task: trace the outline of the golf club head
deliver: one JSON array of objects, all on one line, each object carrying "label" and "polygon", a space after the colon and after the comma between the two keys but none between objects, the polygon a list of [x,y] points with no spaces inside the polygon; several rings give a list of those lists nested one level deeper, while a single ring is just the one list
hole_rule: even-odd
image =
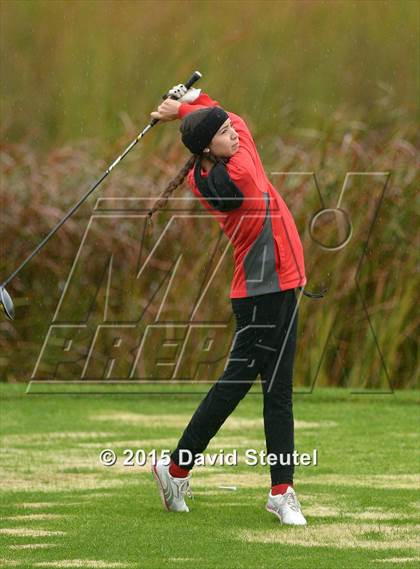
[{"label": "golf club head", "polygon": [[2,286],[0,286],[0,306],[3,310],[8,318],[12,320],[13,320],[15,315],[13,302],[11,298],[6,289]]}]

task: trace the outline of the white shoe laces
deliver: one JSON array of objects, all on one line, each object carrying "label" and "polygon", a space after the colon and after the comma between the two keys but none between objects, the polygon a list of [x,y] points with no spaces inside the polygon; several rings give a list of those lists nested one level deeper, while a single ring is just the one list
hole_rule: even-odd
[{"label": "white shoe laces", "polygon": [[293,511],[300,512],[301,510],[300,504],[296,494],[295,494],[291,492],[285,494],[286,498],[285,500],[287,504]]},{"label": "white shoe laces", "polygon": [[190,477],[188,477],[183,480],[179,482],[177,480],[176,482],[178,494],[178,498],[181,499],[186,493],[190,498],[194,498],[191,488],[190,483]]}]

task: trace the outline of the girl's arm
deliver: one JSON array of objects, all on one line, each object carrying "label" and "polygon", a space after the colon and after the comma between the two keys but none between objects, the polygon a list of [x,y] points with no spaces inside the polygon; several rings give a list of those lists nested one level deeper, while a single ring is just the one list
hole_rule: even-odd
[{"label": "girl's arm", "polygon": [[[212,99],[208,94],[202,92],[193,103],[183,103],[171,99],[167,99],[160,104],[157,110],[151,113],[151,117],[164,121],[170,121],[177,118],[182,119],[189,114],[200,109],[209,108],[221,105],[218,101]],[[232,124],[239,136],[239,140],[240,147],[237,153],[231,158],[232,164],[238,163],[238,158],[232,160],[237,156],[243,156],[242,150],[246,150],[251,157],[255,146],[252,136],[244,120],[239,116],[231,112],[227,112],[231,120]]]},{"label": "girl's arm", "polygon": [[188,114],[199,109],[216,106],[220,106],[219,102],[212,99],[205,93],[202,92],[193,103],[183,103],[169,98],[165,100],[158,106],[157,110],[150,113],[151,117],[166,122],[177,119],[181,119]]},{"label": "girl's arm", "polygon": [[261,195],[259,187],[256,164],[258,155],[254,140],[248,127],[244,120],[239,116],[233,113],[228,112],[231,122],[239,137],[239,148],[235,154],[228,160],[226,167],[229,175],[232,180],[240,189],[246,197],[256,197]]},{"label": "girl's arm", "polygon": [[[245,121],[237,114],[227,111],[229,117],[233,126],[239,137],[239,149],[225,164],[226,171],[237,192],[242,193],[245,198],[256,198],[258,201],[261,197],[257,176],[257,171],[255,161],[258,154],[252,135]],[[220,106],[218,102],[210,98],[210,96],[202,92],[198,98],[191,104],[182,103],[178,109],[178,117],[182,119],[186,115],[199,109],[214,106]],[[252,199],[243,201],[238,199],[233,206],[232,203],[230,209],[234,209],[242,207],[249,208],[255,207],[256,202]]]},{"label": "girl's arm", "polygon": [[218,101],[214,100],[207,94],[202,91],[198,98],[194,102],[190,103],[181,103],[178,109],[178,118],[181,119],[185,116],[192,112],[205,108],[217,106],[220,106],[220,103]]},{"label": "girl's arm", "polygon": [[[244,120],[237,114],[227,111],[233,127],[239,136],[239,149],[229,160],[227,164],[228,171],[238,180],[242,178],[251,176],[256,178],[256,170],[254,160],[256,149],[255,144],[250,131]],[[186,115],[199,109],[216,106],[220,106],[219,102],[212,99],[208,94],[201,92],[200,96],[192,103],[181,103],[178,108],[178,118],[182,119]]]},{"label": "girl's arm", "polygon": [[[225,166],[228,174],[232,181],[245,196],[251,198],[261,196],[261,192],[258,187],[255,161],[258,156],[254,141],[248,127],[243,119],[234,113],[227,111],[233,126],[238,134],[239,138],[239,149],[228,161]],[[181,119],[190,113],[203,108],[219,106],[218,102],[202,91],[200,95],[193,103],[183,103],[170,99],[166,99],[151,116],[164,121],[173,120],[177,118]],[[252,203],[248,203],[243,206],[252,207]],[[240,207],[239,200],[237,206]]]}]

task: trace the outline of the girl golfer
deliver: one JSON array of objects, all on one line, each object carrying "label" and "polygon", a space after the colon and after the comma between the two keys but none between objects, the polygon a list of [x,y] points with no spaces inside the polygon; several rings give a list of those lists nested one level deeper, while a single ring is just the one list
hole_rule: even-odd
[{"label": "girl golfer", "polygon": [[[266,176],[252,136],[244,120],[238,115],[226,111],[201,90],[178,85],[168,93],[182,95],[178,100],[167,99],[150,115],[163,121],[181,119],[182,142],[193,154],[149,212],[150,216],[165,203],[168,197],[187,176],[189,186],[205,208],[213,215],[233,245],[235,268],[230,293],[231,304],[236,320],[235,340],[224,373],[214,384],[197,408],[168,461],[159,460],[152,468],[165,508],[174,512],[189,512],[184,495],[192,497],[190,486],[190,473],[196,455],[203,452],[225,421],[248,392],[256,377],[260,374],[264,400],[263,409],[266,450],[280,458],[270,466],[271,484],[266,509],[276,515],[283,524],[306,525],[293,485],[294,423],[292,401],[292,384],[298,317],[297,288],[306,285],[303,249],[293,218],[284,201]],[[182,454],[193,458],[186,463],[179,458],[183,449],[191,452]]]}]

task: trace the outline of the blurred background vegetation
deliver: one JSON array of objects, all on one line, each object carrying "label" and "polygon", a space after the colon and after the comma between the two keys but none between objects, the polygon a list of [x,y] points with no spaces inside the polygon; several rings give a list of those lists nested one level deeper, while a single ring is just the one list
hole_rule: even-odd
[{"label": "blurred background vegetation", "polygon": [[[196,68],[204,74],[199,86],[226,108],[246,118],[270,179],[285,199],[294,216],[304,242],[309,291],[329,285],[329,296],[321,302],[303,298],[299,315],[299,344],[295,375],[296,388],[309,389],[315,385],[339,385],[378,390],[416,386],[418,368],[417,347],[418,234],[415,214],[418,182],[419,4],[413,1],[167,1],[101,0],[1,1],[1,281],[10,273],[147,123],[162,94],[173,85],[186,80]],[[136,209],[147,207],[189,156],[179,139],[177,122],[156,126],[98,190],[8,287],[16,306],[16,321],[0,321],[0,371],[2,381],[29,381],[45,342],[35,379],[126,378],[172,377],[173,366],[156,366],[155,358],[169,357],[163,348],[148,347],[140,354],[133,374],[133,354],[142,340],[146,326],[156,321],[188,324],[199,295],[228,242],[214,222],[201,216],[168,223],[171,213],[163,211],[156,216],[153,232],[144,232],[144,218],[125,215],[90,220],[98,198],[146,198]],[[217,333],[206,329],[189,339],[179,377],[214,380],[222,373],[234,327],[229,300],[233,255],[229,250],[192,322],[228,323],[217,343],[220,351],[212,364],[200,363],[206,336]],[[325,206],[335,206],[347,172],[389,172],[390,176],[354,177],[342,206],[349,211],[354,230],[352,241],[341,253],[327,254],[310,240],[307,229],[312,214],[323,205],[312,176],[277,176],[277,172],[315,172]],[[128,352],[120,358],[112,343],[116,331],[94,337],[99,323],[132,323],[131,327],[117,330]],[[132,278],[164,232],[166,238],[142,278]],[[185,183],[174,195],[188,199],[188,211],[202,212]],[[186,330],[168,325],[165,337],[185,341]],[[52,321],[83,326],[72,331],[50,332]],[[104,299],[109,262],[114,270],[108,305]],[[176,259],[182,259],[176,279],[169,280]],[[71,335],[73,347],[65,356],[62,347]],[[95,343],[88,366],[85,358],[95,337]],[[83,237],[82,253],[71,273]],[[63,303],[54,315],[64,291]]]}]

